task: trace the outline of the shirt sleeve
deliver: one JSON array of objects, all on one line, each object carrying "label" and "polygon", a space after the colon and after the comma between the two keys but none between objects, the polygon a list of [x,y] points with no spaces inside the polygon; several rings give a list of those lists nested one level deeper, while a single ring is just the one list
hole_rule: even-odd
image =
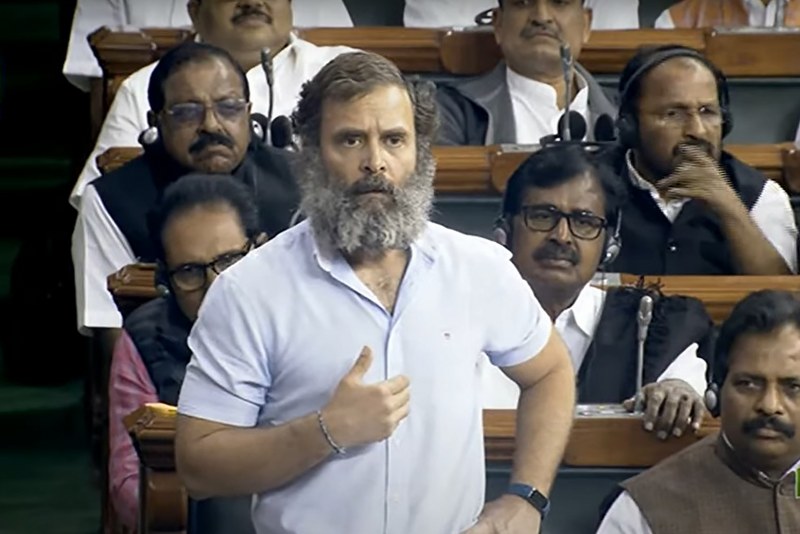
[{"label": "shirt sleeve", "polygon": [[107,113],[97,139],[95,146],[90,154],[70,195],[70,203],[77,208],[80,204],[80,198],[86,187],[91,181],[100,176],[100,171],[96,163],[97,157],[112,147],[136,147],[140,146],[138,139],[140,133],[147,128],[147,112],[148,108],[146,90],[149,77],[152,69],[146,67],[130,76],[121,84]]},{"label": "shirt sleeve", "polygon": [[139,506],[138,495],[139,473],[139,460],[132,441],[123,423],[123,418],[147,403],[157,402],[158,398],[148,373],[135,346],[127,333],[123,331],[114,348],[109,378],[109,489],[112,505],[125,526],[135,532]]},{"label": "shirt sleeve", "polygon": [[478,291],[479,302],[475,305],[487,327],[487,335],[484,350],[493,364],[502,367],[508,367],[520,364],[539,354],[547,343],[553,330],[553,323],[544,311],[528,284],[521,276],[510,260],[510,253],[498,245],[490,244],[489,254],[493,254],[495,259],[482,275],[487,282],[481,281]]},{"label": "shirt sleeve", "polygon": [[657,380],[660,381],[670,379],[679,379],[688,383],[699,395],[703,396],[707,387],[706,377],[707,363],[697,355],[698,344],[693,343],[682,352],[667,368]]},{"label": "shirt sleeve", "polygon": [[294,24],[296,28],[315,27],[352,27],[353,23],[348,10],[343,0],[295,0],[292,7]]},{"label": "shirt sleeve", "polygon": [[767,180],[761,195],[750,211],[753,220],[767,239],[782,257],[791,271],[796,274],[798,270],[797,253],[797,243],[798,233],[794,215],[788,195],[776,181]]},{"label": "shirt sleeve", "polygon": [[84,91],[89,91],[89,78],[94,77],[98,78],[102,77],[102,71],[89,45],[88,38],[94,31],[104,26],[115,26],[119,24],[116,2],[109,0],[78,0],[75,9],[71,29],[66,58],[63,66],[63,72],[69,82]]},{"label": "shirt sleeve", "polygon": [[598,529],[596,534],[652,534],[651,528],[636,503],[626,490],[617,498],[609,509]]},{"label": "shirt sleeve", "polygon": [[111,294],[107,288],[107,277],[125,266],[135,262],[135,257],[126,239],[105,208],[95,188],[91,185],[85,192],[72,237],[72,254],[74,269],[79,330],[85,333],[90,328],[119,328],[122,323],[121,316]]},{"label": "shirt sleeve", "polygon": [[250,306],[245,292],[225,272],[213,283],[205,297],[188,341],[192,354],[186,373],[179,400],[178,413],[229,425],[243,427],[255,426],[271,383],[265,344],[262,334],[263,313]]},{"label": "shirt sleeve", "polygon": [[635,29],[639,28],[639,0],[586,0],[586,7],[592,9],[592,30],[612,30]]},{"label": "shirt sleeve", "polygon": [[676,29],[670,13],[669,9],[665,9],[660,15],[654,22],[654,29]]}]

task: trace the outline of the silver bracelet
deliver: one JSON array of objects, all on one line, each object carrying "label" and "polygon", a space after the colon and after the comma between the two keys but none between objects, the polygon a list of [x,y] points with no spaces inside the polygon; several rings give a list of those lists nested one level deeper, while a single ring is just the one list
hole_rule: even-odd
[{"label": "silver bracelet", "polygon": [[336,454],[340,455],[345,454],[346,450],[335,442],[330,434],[322,416],[321,409],[316,412],[319,425],[322,432],[327,441]]}]

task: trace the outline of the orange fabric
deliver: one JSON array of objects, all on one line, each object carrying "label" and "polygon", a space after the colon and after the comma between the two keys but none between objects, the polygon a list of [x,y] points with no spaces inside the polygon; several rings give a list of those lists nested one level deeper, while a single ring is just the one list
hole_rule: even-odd
[{"label": "orange fabric", "polygon": [[[684,0],[669,9],[670,15],[676,28],[729,27],[739,27],[749,25],[749,15],[743,0]],[[800,0],[790,0],[785,7],[785,26],[800,26]]]}]

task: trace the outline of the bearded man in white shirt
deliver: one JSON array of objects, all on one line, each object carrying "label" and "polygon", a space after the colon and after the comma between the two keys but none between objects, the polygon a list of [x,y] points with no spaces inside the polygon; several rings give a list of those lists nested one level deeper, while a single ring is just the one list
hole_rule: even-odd
[{"label": "bearded man in white shirt", "polygon": [[[555,133],[567,101],[571,102],[571,109],[581,114],[591,126],[602,115],[616,116],[616,108],[590,73],[576,62],[590,34],[592,11],[585,6],[585,0],[566,0],[558,3],[547,0],[500,0],[492,16],[495,37],[505,58],[490,72],[473,79],[442,84],[438,93],[442,122],[437,143],[448,145],[488,145],[498,143],[537,144],[542,137]],[[573,59],[569,71],[569,77],[565,77],[561,51],[562,44],[568,45]]]},{"label": "bearded man in white shirt", "polygon": [[[623,248],[618,231],[627,195],[614,172],[584,146],[558,143],[542,148],[527,159],[510,178],[504,195],[502,215],[497,222],[495,237],[512,251],[514,264],[528,283],[567,345],[577,377],[578,403],[624,403],[629,410],[635,407],[637,367],[637,314],[642,297],[649,294],[654,301],[653,318],[646,341],[643,378],[644,426],[662,439],[681,435],[691,428],[698,429],[705,413],[701,396],[706,388],[706,361],[697,354],[711,351],[713,324],[701,302],[690,297],[660,295],[657,291],[624,287],[603,290],[590,285],[593,276]],[[490,368],[485,368],[484,385],[490,394],[484,408],[512,408],[518,394],[513,384]]]},{"label": "bearded man in white shirt", "polygon": [[800,503],[795,483],[800,465],[800,318],[800,302],[795,295],[783,291],[765,290],[750,295],[737,305],[721,329],[714,361],[714,382],[707,397],[710,407],[721,418],[721,432],[714,434],[670,457],[649,470],[622,483],[623,491],[614,502],[601,523],[598,534],[758,533],[765,534],[792,534],[800,531]]},{"label": "bearded man in white shirt", "polygon": [[[252,111],[268,115],[270,90],[261,65],[261,50],[267,47],[271,52],[274,75],[274,116],[289,115],[295,106],[302,84],[314,76],[329,60],[352,49],[345,47],[318,47],[292,34],[293,22],[292,0],[241,0],[234,2],[215,0],[190,0],[187,6],[189,15],[201,41],[217,46],[229,52],[246,72],[251,92]],[[109,148],[117,146],[137,146],[140,133],[148,128],[147,115],[148,110],[147,91],[150,76],[157,63],[153,63],[134,73],[122,83],[109,110],[94,149],[90,155],[70,196],[70,203],[77,208],[80,197],[87,183],[100,175],[95,159]]]}]

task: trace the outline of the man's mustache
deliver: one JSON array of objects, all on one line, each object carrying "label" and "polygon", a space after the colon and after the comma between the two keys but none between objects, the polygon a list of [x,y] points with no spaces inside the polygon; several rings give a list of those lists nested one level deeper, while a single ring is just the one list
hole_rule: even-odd
[{"label": "man's mustache", "polygon": [[683,151],[690,147],[697,147],[709,156],[714,158],[715,148],[711,143],[704,140],[698,139],[694,140],[686,141],[675,146],[673,150],[673,155],[677,158],[683,156]]},{"label": "man's mustache", "polygon": [[396,186],[383,175],[370,175],[361,178],[350,186],[347,190],[347,195],[351,198],[362,194],[373,193],[383,193],[395,196]]},{"label": "man's mustache", "polygon": [[579,256],[576,250],[568,246],[562,245],[554,241],[548,241],[533,252],[533,260],[566,260],[576,265],[579,261]]},{"label": "man's mustache", "polygon": [[273,20],[270,14],[261,10],[257,8],[251,7],[244,7],[236,12],[232,19],[233,24],[238,24],[242,19],[252,16],[258,16],[262,18],[266,23],[271,24]]},{"label": "man's mustache", "polygon": [[556,29],[543,24],[534,22],[534,23],[525,26],[520,33],[520,36],[524,38],[530,38],[539,35],[546,35],[560,40],[559,33]]},{"label": "man's mustache", "polygon": [[761,417],[749,420],[743,423],[742,430],[745,434],[753,434],[759,430],[764,429],[770,429],[782,433],[788,438],[792,438],[795,436],[796,430],[793,424],[783,421],[775,416],[770,416],[766,417]]},{"label": "man's mustache", "polygon": [[196,153],[201,151],[212,145],[221,145],[231,149],[234,149],[234,143],[230,138],[222,134],[211,132],[202,132],[199,137],[189,148],[189,153]]}]

